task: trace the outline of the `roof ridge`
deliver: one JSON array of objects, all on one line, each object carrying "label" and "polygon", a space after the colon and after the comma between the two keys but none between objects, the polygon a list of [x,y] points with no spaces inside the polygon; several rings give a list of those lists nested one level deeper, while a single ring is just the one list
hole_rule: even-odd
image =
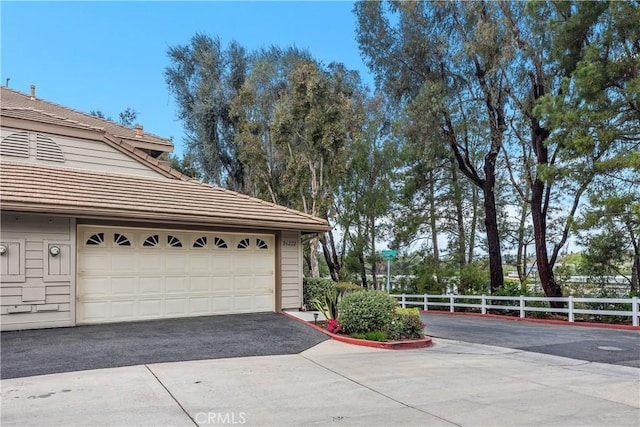
[{"label": "roof ridge", "polygon": [[84,126],[95,130],[106,131],[105,128],[85,123],[65,117],[49,112],[36,108],[32,106],[25,107],[15,106],[2,106],[0,109],[5,110],[9,110],[32,111],[37,112],[47,116],[68,122]]},{"label": "roof ridge", "polygon": [[[136,129],[134,128],[130,128],[121,124],[117,122],[96,116],[90,114],[82,111],[47,100],[43,98],[35,97],[35,100],[55,106],[84,116],[92,119],[97,120],[103,121],[129,131]],[[2,86],[2,90],[7,90],[13,92],[26,98],[31,99],[29,95],[23,92],[10,88]],[[150,132],[145,132],[145,134],[165,141],[173,144],[171,140],[167,138],[159,136]],[[122,137],[122,135],[116,135],[114,136]],[[81,123],[90,126],[93,126],[89,124]]]}]

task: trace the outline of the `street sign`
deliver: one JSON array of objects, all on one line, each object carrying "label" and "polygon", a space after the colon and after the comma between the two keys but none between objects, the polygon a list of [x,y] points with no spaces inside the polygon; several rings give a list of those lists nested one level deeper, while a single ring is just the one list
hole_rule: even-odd
[{"label": "street sign", "polygon": [[381,252],[383,259],[389,261],[394,260],[397,256],[397,250],[382,250]]}]

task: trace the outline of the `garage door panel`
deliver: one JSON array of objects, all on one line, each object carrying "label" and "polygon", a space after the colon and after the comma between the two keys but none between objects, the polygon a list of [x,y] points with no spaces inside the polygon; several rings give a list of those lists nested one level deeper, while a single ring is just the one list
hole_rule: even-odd
[{"label": "garage door panel", "polygon": [[146,299],[144,300],[140,300],[138,305],[139,309],[139,314],[141,318],[145,318],[152,319],[158,318],[162,316],[164,312],[164,301],[161,299]]},{"label": "garage door panel", "polygon": [[125,274],[138,271],[138,258],[136,253],[132,251],[122,251],[123,253],[112,253],[105,256],[110,256],[111,260],[111,271],[120,274]]},{"label": "garage door panel", "polygon": [[111,280],[111,291],[112,295],[117,296],[128,296],[132,297],[137,295],[139,293],[137,284],[138,278],[134,276],[130,277],[113,277]]},{"label": "garage door panel", "polygon": [[152,273],[161,274],[164,272],[164,268],[165,262],[164,253],[156,249],[148,249],[144,248],[139,252],[138,259],[138,270],[143,273]]},{"label": "garage door panel", "polygon": [[233,277],[215,277],[211,280],[213,280],[213,287],[212,292],[231,292],[233,288]]},{"label": "garage door panel", "polygon": [[[201,232],[175,232],[158,229],[140,229],[88,226],[80,225],[78,236],[103,233],[106,237],[117,233],[128,236],[131,246],[119,246],[110,241],[99,245],[90,245],[80,240],[78,246],[78,291],[77,322],[81,324],[191,316],[268,311],[275,310],[275,265],[274,236],[265,235]],[[183,246],[178,245],[170,236],[178,238]],[[237,249],[241,241],[243,248]]]},{"label": "garage door panel", "polygon": [[211,310],[211,306],[210,297],[205,297],[197,298],[191,297],[193,298],[189,298],[189,313],[192,315],[204,315],[208,314]]},{"label": "garage door panel", "polygon": [[251,276],[241,276],[239,277],[235,277],[234,280],[234,291],[240,292],[251,291],[253,288],[253,277]]},{"label": "garage door panel", "polygon": [[253,272],[256,274],[267,274],[272,275],[274,270],[274,260],[272,256],[266,255],[255,255],[253,262]]},{"label": "garage door panel", "polygon": [[187,308],[188,302],[186,298],[171,298],[165,300],[165,314],[168,316],[183,316],[188,314]]},{"label": "garage door panel", "polygon": [[140,295],[146,296],[153,295],[160,295],[164,293],[164,277],[140,277],[138,286]]},{"label": "garage door panel", "polygon": [[106,297],[111,294],[110,283],[111,278],[105,277],[94,277],[82,279],[83,284],[82,288],[78,291],[78,297],[85,297],[89,298]]},{"label": "garage door panel", "polygon": [[131,300],[123,300],[121,301],[112,301],[110,309],[111,309],[110,318],[114,319],[118,321],[132,320],[138,318],[137,301]]},{"label": "garage door panel", "polygon": [[188,258],[186,254],[182,253],[183,254],[173,253],[168,253],[165,259],[165,271],[168,273],[175,273],[175,272],[183,274],[187,273],[189,271],[188,262]]},{"label": "garage door panel", "polygon": [[254,298],[254,306],[256,311],[271,311],[272,309],[271,304],[272,298],[273,300],[273,295],[269,294],[270,295],[256,295]]},{"label": "garage door panel", "polygon": [[189,291],[193,293],[211,293],[211,279],[209,276],[197,277],[189,277]]},{"label": "garage door panel", "polygon": [[253,311],[254,307],[254,296],[250,295],[245,296],[238,296],[234,297],[234,311],[241,312],[246,312]]},{"label": "garage door panel", "polygon": [[168,294],[177,293],[188,293],[188,289],[187,280],[185,277],[167,277],[165,280],[165,289]]},{"label": "garage door panel", "polygon": [[271,276],[254,276],[253,281],[254,286],[253,287],[254,291],[261,292],[270,291],[274,288],[273,277]]},{"label": "garage door panel", "polygon": [[111,272],[113,268],[111,264],[110,258],[107,253],[99,251],[96,253],[83,253],[78,259],[78,268],[80,273],[87,271],[93,274],[98,274],[102,273],[106,274]]},{"label": "garage door panel", "polygon": [[233,313],[233,298],[229,296],[217,296],[212,298],[212,307],[214,312],[222,314],[229,313]]},{"label": "garage door panel", "polygon": [[234,266],[233,257],[226,253],[220,253],[223,251],[213,251],[211,258],[212,274],[216,276],[222,276],[232,274],[234,271]]},{"label": "garage door panel", "polygon": [[197,253],[191,253],[189,257],[189,269],[191,274],[209,274],[211,265],[210,261],[211,257],[210,253],[203,254]]}]

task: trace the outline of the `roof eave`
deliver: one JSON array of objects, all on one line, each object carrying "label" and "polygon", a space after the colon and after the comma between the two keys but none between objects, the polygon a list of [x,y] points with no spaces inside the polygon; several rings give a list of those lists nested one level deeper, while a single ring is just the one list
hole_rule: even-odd
[{"label": "roof eave", "polygon": [[61,215],[67,215],[75,217],[89,217],[98,219],[144,221],[158,223],[173,223],[178,224],[216,226],[229,228],[248,229],[256,229],[285,230],[305,232],[326,232],[332,229],[327,223],[305,224],[283,221],[272,221],[256,219],[240,219],[199,215],[179,214],[163,212],[155,212],[115,209],[94,208],[85,206],[78,206],[47,204],[7,200],[1,200],[2,211],[9,211]]}]

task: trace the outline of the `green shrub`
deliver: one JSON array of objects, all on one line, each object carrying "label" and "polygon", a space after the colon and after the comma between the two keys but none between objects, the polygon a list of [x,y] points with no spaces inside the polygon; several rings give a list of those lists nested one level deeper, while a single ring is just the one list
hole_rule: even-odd
[{"label": "green shrub", "polygon": [[364,292],[353,292],[345,294],[338,305],[339,320],[345,332],[349,334],[370,332],[371,331],[386,330],[393,319],[393,314],[397,304],[394,298],[383,292],[377,291],[368,291]]},{"label": "green shrub", "polygon": [[356,333],[352,334],[352,338],[363,339],[373,341],[387,341],[387,334],[383,331],[369,331],[371,332],[361,333]]},{"label": "green shrub", "polygon": [[335,287],[340,295],[343,295],[350,292],[360,291],[365,290],[364,288],[354,283],[350,282],[339,282],[335,284]]},{"label": "green shrub", "polygon": [[424,324],[421,322],[419,310],[415,308],[397,308],[394,314],[393,319],[388,328],[389,333],[388,334],[389,338],[393,340],[416,339],[424,337]]},{"label": "green shrub", "polygon": [[333,288],[328,289],[322,297],[312,300],[311,303],[312,308],[322,313],[326,320],[337,319],[338,314],[337,309],[341,296],[335,287],[331,287]]},{"label": "green shrub", "polygon": [[303,280],[303,304],[310,308],[313,300],[320,299],[324,298],[328,291],[334,289],[334,283],[331,279],[323,278],[319,278],[305,277]]}]

